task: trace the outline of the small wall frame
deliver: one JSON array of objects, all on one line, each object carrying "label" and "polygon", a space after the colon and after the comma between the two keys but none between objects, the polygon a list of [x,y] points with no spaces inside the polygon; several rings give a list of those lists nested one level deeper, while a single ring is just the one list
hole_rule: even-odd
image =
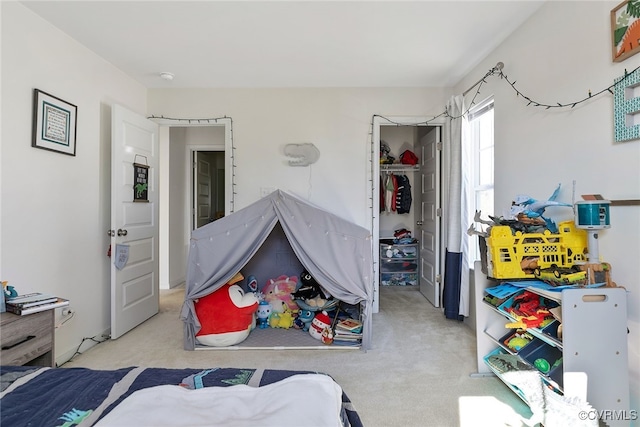
[{"label": "small wall frame", "polygon": [[[133,202],[149,202],[148,197],[148,190],[149,166],[146,164],[138,163],[134,161],[133,165],[134,171],[134,175]],[[136,157],[145,157],[136,155]]]},{"label": "small wall frame", "polygon": [[57,152],[73,156],[76,156],[77,106],[38,89],[34,89],[33,120],[33,131],[32,146],[38,148]]},{"label": "small wall frame", "polygon": [[640,38],[640,0],[625,0],[617,6],[611,11],[612,51],[612,58],[613,62],[620,62],[637,53],[640,52],[640,45],[638,41]]}]

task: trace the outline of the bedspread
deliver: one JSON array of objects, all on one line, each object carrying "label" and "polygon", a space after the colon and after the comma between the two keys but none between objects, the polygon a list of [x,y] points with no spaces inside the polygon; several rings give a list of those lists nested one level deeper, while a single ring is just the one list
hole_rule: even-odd
[{"label": "bedspread", "polygon": [[[131,367],[114,370],[95,370],[84,368],[51,368],[4,366],[0,368],[1,391],[0,396],[0,425],[15,426],[92,426],[102,419],[109,421],[107,414],[114,411],[113,417],[125,414],[127,409],[144,403],[144,398],[165,390],[157,386],[168,386],[176,396],[189,395],[187,391],[194,391],[194,402],[202,396],[216,397],[211,404],[212,410],[222,411],[220,403],[240,400],[233,410],[240,411],[248,399],[253,399],[262,394],[264,399],[262,405],[274,397],[269,393],[258,393],[252,388],[269,386],[264,391],[273,390],[281,400],[277,411],[280,415],[278,426],[314,425],[310,419],[305,422],[295,410],[290,417],[285,411],[290,407],[284,402],[291,401],[291,410],[296,403],[290,392],[297,385],[314,388],[319,384],[319,398],[331,408],[330,390],[339,395],[337,413],[315,421],[315,425],[325,426],[334,415],[341,426],[361,427],[362,423],[348,397],[335,382],[320,378],[318,384],[312,385],[319,373],[307,371],[269,370],[233,368],[183,369]],[[232,413],[229,419],[238,419],[238,425],[243,425],[242,417],[252,415],[246,413],[234,417]],[[262,425],[273,425],[273,419],[265,418]],[[168,425],[188,425],[173,419]],[[269,404],[256,412],[269,412]],[[212,417],[210,425],[222,425]],[[240,386],[229,390],[225,398],[224,388]],[[297,404],[305,394],[297,394]],[[246,425],[257,426],[255,422],[247,421]],[[138,389],[145,391],[132,396]],[[314,374],[305,378],[303,374]]]}]

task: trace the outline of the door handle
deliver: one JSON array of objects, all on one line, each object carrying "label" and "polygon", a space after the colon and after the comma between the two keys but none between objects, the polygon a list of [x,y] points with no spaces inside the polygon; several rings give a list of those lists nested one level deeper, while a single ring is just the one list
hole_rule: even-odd
[{"label": "door handle", "polygon": [[110,230],[107,231],[107,235],[110,237],[116,236],[115,235],[115,231],[110,229]]},{"label": "door handle", "polygon": [[423,221],[418,221],[415,223],[419,226],[422,226],[423,225]]},{"label": "door handle", "polygon": [[126,236],[128,233],[126,229],[122,230],[124,229],[118,229],[117,234],[119,236]]}]

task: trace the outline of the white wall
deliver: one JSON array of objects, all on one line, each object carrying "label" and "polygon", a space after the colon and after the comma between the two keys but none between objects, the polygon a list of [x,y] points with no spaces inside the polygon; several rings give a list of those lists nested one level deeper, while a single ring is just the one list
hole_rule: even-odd
[{"label": "white wall", "polygon": [[[371,226],[370,210],[371,204],[369,164],[372,116],[376,114],[402,116],[430,116],[440,114],[444,109],[446,89],[405,88],[395,89],[355,88],[340,88],[308,89],[213,89],[189,90],[153,89],[149,91],[149,114],[185,118],[209,118],[227,116],[233,119],[233,139],[235,148],[236,180],[236,211],[260,198],[262,188],[278,188],[290,191],[321,207],[367,228]],[[284,144],[313,142],[321,152],[319,161],[309,167],[290,167],[283,153]]]},{"label": "white wall", "polygon": [[175,286],[185,279],[186,269],[186,261],[185,248],[188,244],[185,235],[185,225],[190,221],[186,209],[189,204],[190,198],[188,190],[187,169],[187,156],[185,150],[187,128],[170,128],[170,164],[169,175],[170,179],[169,194],[169,238],[168,242],[169,250],[169,257],[167,261],[169,266],[169,287]]},{"label": "white wall", "polygon": [[[0,218],[1,280],[7,280],[22,293],[36,291],[56,294],[70,299],[77,316],[56,331],[56,355],[58,360],[72,354],[83,338],[93,336],[109,329],[109,303],[110,293],[108,248],[110,168],[110,135],[111,105],[117,103],[142,114],[146,113],[146,89],[16,2],[2,2],[2,107],[1,184],[2,202]],[[32,101],[34,87],[77,105],[77,155],[73,157],[31,147]]]},{"label": "white wall", "polygon": [[[481,90],[482,96],[495,95],[495,214],[499,215],[507,210],[515,195],[523,193],[541,199],[548,197],[559,182],[563,185],[559,201],[572,202],[572,181],[576,181],[576,201],[583,194],[600,194],[609,199],[640,199],[640,140],[615,144],[613,137],[613,96],[607,93],[571,109],[544,109],[526,106],[527,102],[517,96],[505,81],[493,76]],[[517,32],[491,54],[456,87],[456,94],[464,91],[499,61],[505,62],[504,72],[524,94],[539,102],[548,104],[567,103],[587,97],[589,89],[594,93],[614,83],[614,79],[624,75],[625,69],[631,71],[640,64],[640,55],[633,56],[621,63],[611,63],[610,11],[620,3],[616,1],[548,2]],[[599,244],[600,256],[613,266],[613,280],[628,290],[629,362],[631,381],[631,407],[638,410],[640,406],[640,254],[640,206],[611,207],[611,228],[600,233]],[[572,209],[547,209],[546,214],[557,220],[572,219]]]}]

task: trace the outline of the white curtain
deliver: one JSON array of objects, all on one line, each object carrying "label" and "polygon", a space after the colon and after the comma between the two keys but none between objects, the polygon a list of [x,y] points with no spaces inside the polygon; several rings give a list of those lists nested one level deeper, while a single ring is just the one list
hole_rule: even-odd
[{"label": "white curtain", "polygon": [[469,212],[471,191],[470,184],[470,176],[472,165],[472,155],[469,144],[469,127],[463,95],[457,95],[450,98],[446,107],[449,118],[448,124],[449,144],[444,151],[444,168],[448,173],[447,179],[448,187],[444,200],[445,213],[447,221],[446,236],[446,246],[443,302],[446,317],[460,320],[469,315],[469,287],[468,242],[466,231],[469,225]]}]

